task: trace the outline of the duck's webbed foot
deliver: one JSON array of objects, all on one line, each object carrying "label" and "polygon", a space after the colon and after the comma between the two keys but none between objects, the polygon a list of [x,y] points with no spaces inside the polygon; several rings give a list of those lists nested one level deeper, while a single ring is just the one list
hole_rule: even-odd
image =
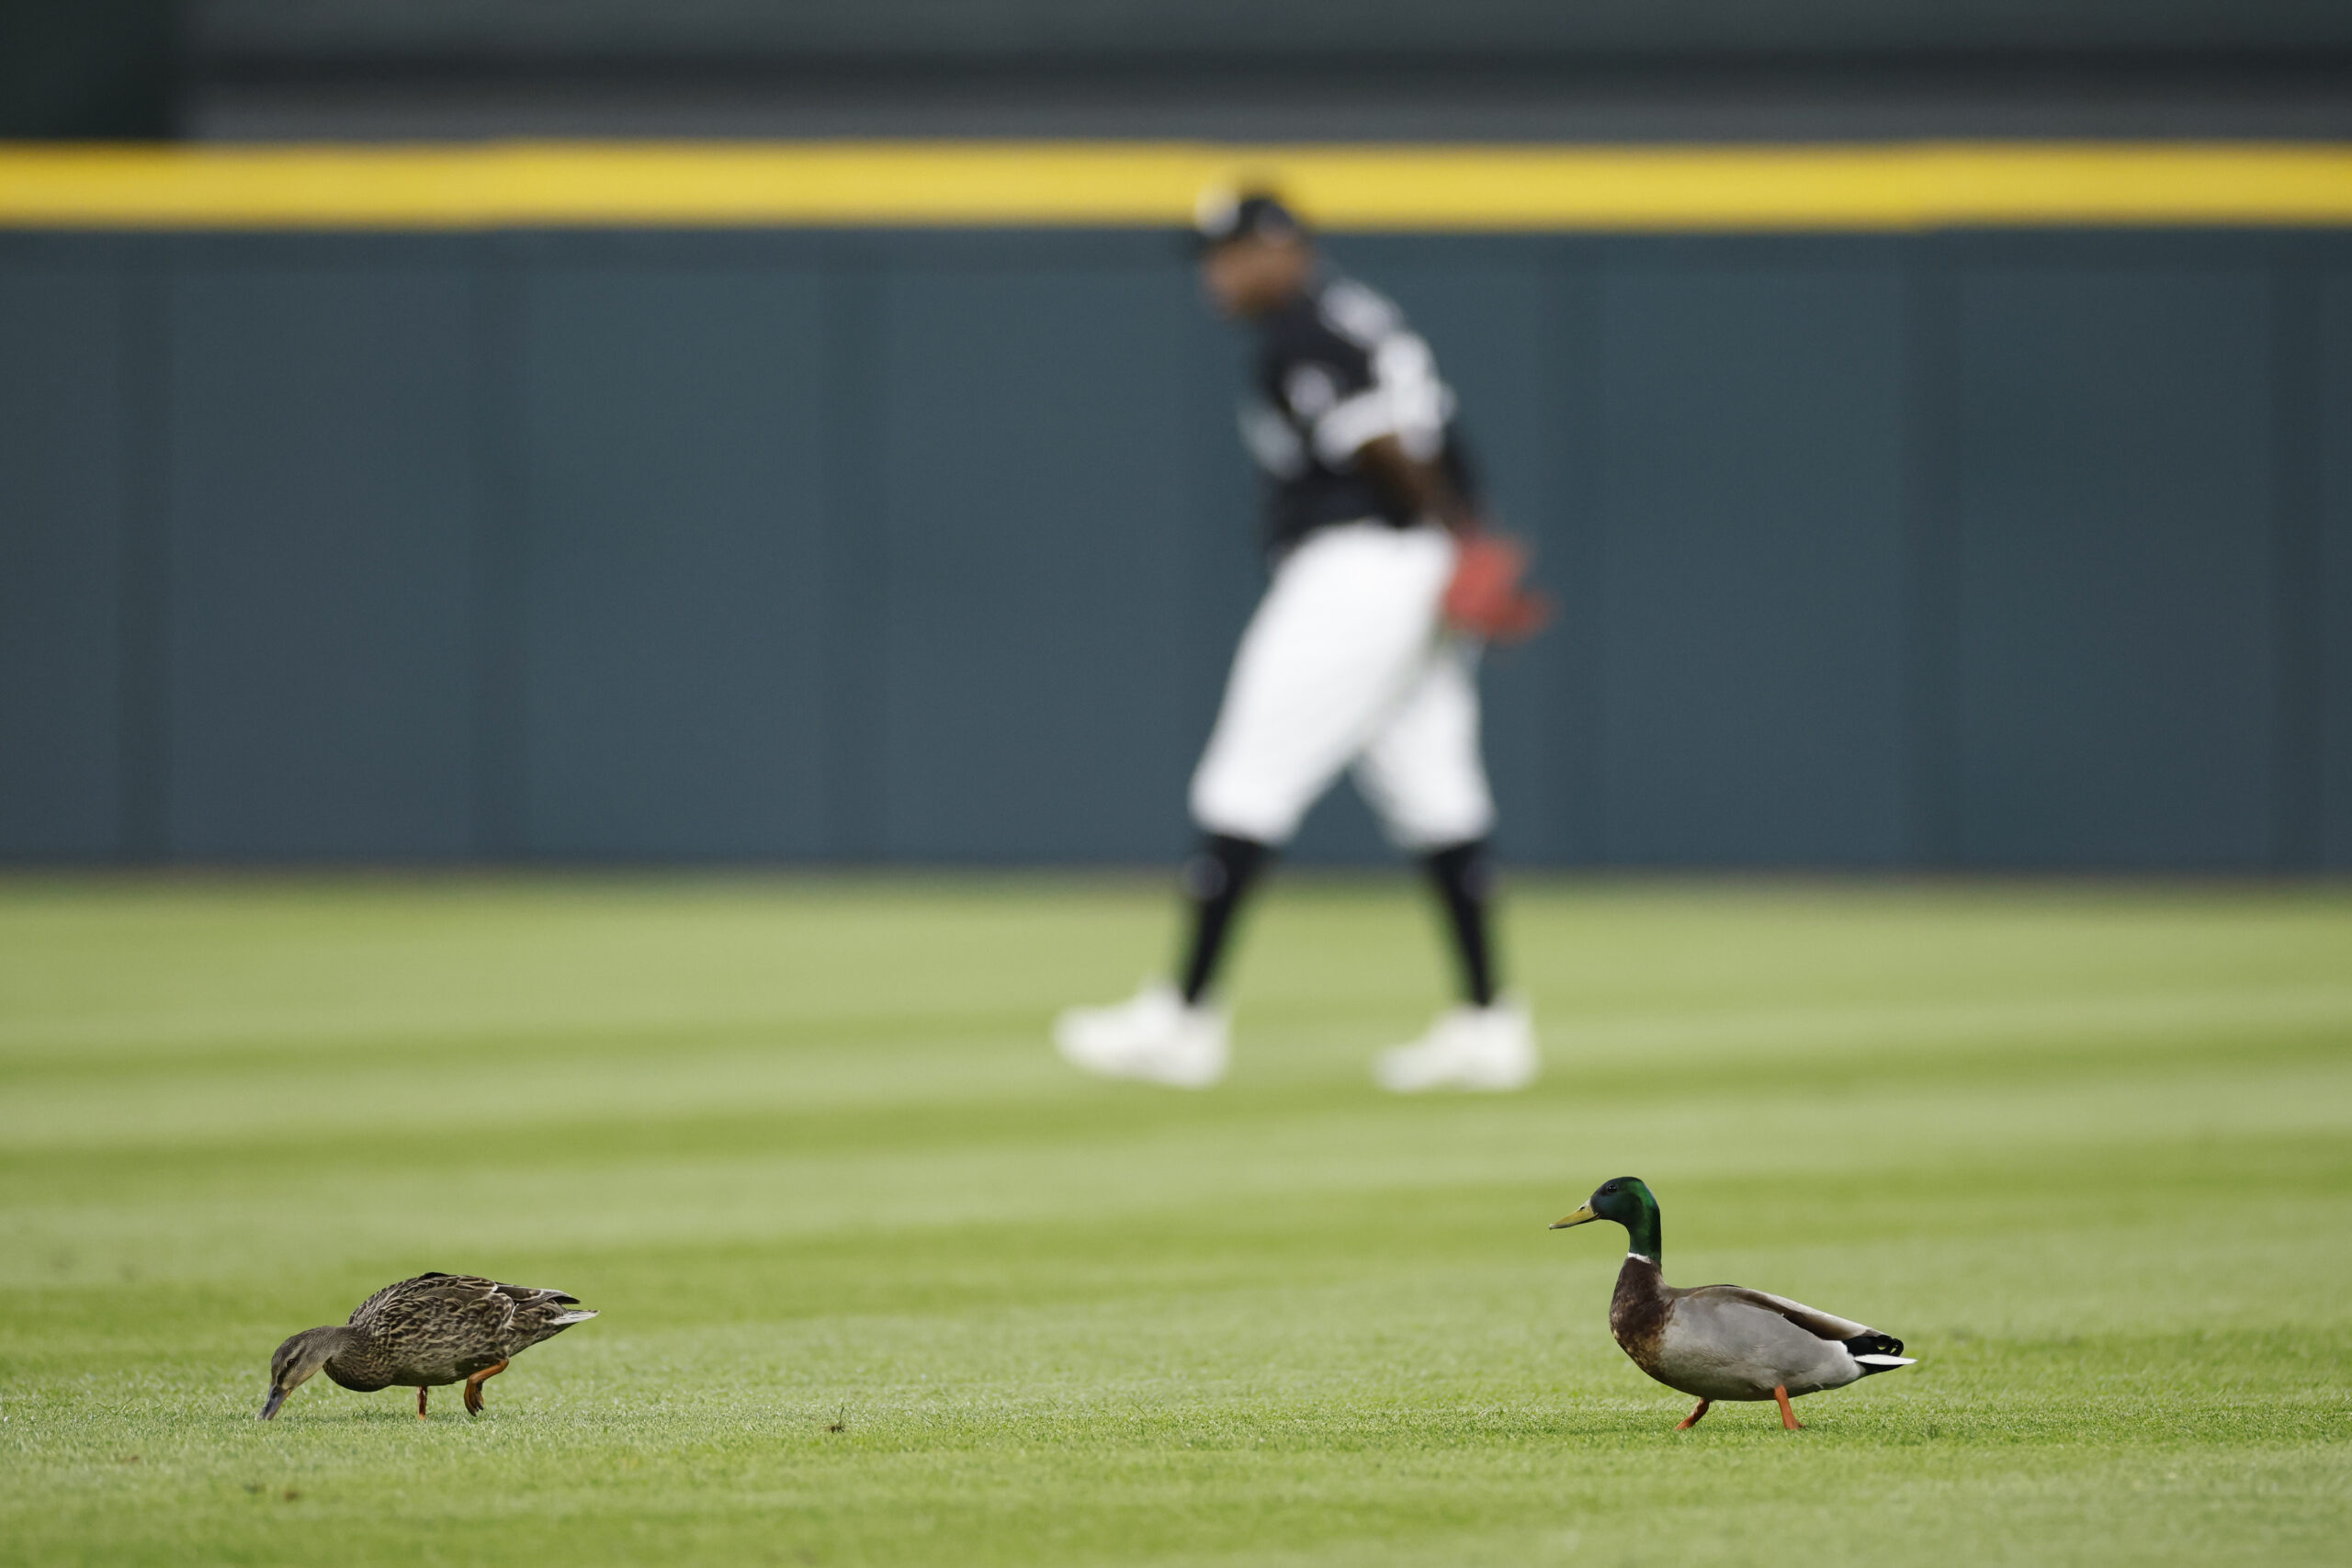
[{"label": "duck's webbed foot", "polygon": [[488,1379],[506,1370],[509,1362],[503,1359],[494,1365],[469,1376],[466,1381],[464,1393],[465,1405],[469,1415],[479,1416],[484,1407],[481,1393],[481,1385]]},{"label": "duck's webbed foot", "polygon": [[1784,1429],[1793,1431],[1803,1429],[1795,1416],[1785,1384],[1774,1386],[1773,1393],[1781,1416]]},{"label": "duck's webbed foot", "polygon": [[1710,1410],[1712,1404],[1711,1400],[1702,1397],[1690,1414],[1674,1428],[1678,1431],[1688,1430],[1695,1426]]},{"label": "duck's webbed foot", "polygon": [[417,1416],[420,1420],[427,1419],[427,1405],[428,1389],[421,1385],[417,1391]]}]

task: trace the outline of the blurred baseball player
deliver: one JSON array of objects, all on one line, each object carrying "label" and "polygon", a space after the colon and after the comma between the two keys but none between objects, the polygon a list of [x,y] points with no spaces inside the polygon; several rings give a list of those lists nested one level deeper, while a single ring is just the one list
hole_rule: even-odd
[{"label": "blurred baseball player", "polygon": [[1439,378],[1429,348],[1385,298],[1327,268],[1300,220],[1271,195],[1210,193],[1196,214],[1203,281],[1220,310],[1252,325],[1260,341],[1256,372],[1242,411],[1243,438],[1265,477],[1272,581],[1239,644],[1213,734],[1191,784],[1190,808],[1204,839],[1182,873],[1191,933],[1180,975],[1114,1007],[1069,1010],[1056,1023],[1056,1043],[1070,1064],[1097,1074],[1198,1089],[1218,1082],[1228,1066],[1228,1020],[1209,999],[1237,908],[1315,801],[1348,768],[1396,845],[1419,857],[1444,907],[1464,997],[1417,1042],[1382,1054],[1374,1075],[1389,1090],[1517,1089],[1535,1077],[1539,1056],[1524,1004],[1498,995],[1489,940],[1487,840],[1495,815],[1481,759],[1476,665],[1480,637],[1522,636],[1542,620],[1542,607],[1518,586],[1520,558],[1509,542],[1481,533],[1472,481],[1451,428],[1453,396]]}]

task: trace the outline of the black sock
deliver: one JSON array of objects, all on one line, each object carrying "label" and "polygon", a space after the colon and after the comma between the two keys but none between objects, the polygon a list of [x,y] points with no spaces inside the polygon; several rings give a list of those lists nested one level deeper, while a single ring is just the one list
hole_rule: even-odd
[{"label": "black sock", "polygon": [[1273,852],[1266,843],[1221,834],[1209,834],[1182,869],[1182,889],[1193,911],[1193,929],[1181,987],[1186,1003],[1196,1003],[1209,988],[1227,943],[1232,915]]},{"label": "black sock", "polygon": [[1464,993],[1472,1005],[1483,1008],[1490,1004],[1495,995],[1487,913],[1491,879],[1485,840],[1449,846],[1426,855],[1424,863],[1444,906],[1456,951]]}]

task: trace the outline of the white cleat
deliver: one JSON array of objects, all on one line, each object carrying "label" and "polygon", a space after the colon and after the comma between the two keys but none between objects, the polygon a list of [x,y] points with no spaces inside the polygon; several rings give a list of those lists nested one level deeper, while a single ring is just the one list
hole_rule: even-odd
[{"label": "white cleat", "polygon": [[1498,998],[1487,1008],[1459,1007],[1442,1013],[1420,1041],[1383,1053],[1374,1065],[1374,1077],[1380,1087],[1396,1093],[1418,1093],[1443,1089],[1502,1092],[1524,1089],[1538,1077],[1540,1058],[1531,1018],[1525,1004],[1517,998]]},{"label": "white cleat", "polygon": [[1187,1089],[1205,1089],[1222,1080],[1229,1057],[1227,1018],[1216,1009],[1187,1004],[1173,986],[1161,984],[1148,987],[1125,1002],[1108,1007],[1070,1009],[1055,1021],[1054,1039],[1060,1055],[1075,1067],[1102,1077],[1138,1080]]}]

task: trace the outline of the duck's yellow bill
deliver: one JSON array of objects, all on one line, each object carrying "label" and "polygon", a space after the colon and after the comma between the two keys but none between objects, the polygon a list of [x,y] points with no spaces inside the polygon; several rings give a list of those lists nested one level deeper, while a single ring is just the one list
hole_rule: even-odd
[{"label": "duck's yellow bill", "polygon": [[1600,1217],[1588,1203],[1567,1216],[1555,1222],[1549,1228],[1555,1229],[1571,1227],[1593,1221]]}]

